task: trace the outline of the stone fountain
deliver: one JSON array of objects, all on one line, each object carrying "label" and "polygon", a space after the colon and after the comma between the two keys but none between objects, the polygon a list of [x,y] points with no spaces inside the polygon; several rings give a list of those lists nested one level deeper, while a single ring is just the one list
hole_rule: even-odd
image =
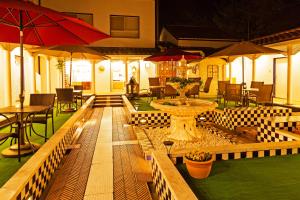
[{"label": "stone fountain", "polygon": [[[179,92],[180,95],[178,99],[166,99],[156,100],[152,101],[150,105],[155,108],[167,113],[171,115],[171,119],[170,134],[168,137],[171,139],[180,140],[191,141],[194,137],[200,138],[203,136],[203,132],[201,128],[200,129],[196,127],[196,121],[195,117],[200,114],[205,112],[214,110],[218,103],[197,99],[191,99],[186,97],[185,93],[193,87],[200,83],[192,82],[190,83],[186,81],[187,77],[187,70],[186,61],[183,59],[180,66],[178,67],[178,71],[179,79],[177,78],[178,81],[165,83],[170,85]],[[185,82],[183,85],[181,81]]]}]

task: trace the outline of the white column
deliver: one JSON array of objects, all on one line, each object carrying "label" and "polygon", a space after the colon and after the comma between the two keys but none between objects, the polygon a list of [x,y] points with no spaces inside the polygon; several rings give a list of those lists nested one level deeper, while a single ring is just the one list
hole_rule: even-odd
[{"label": "white column", "polygon": [[50,93],[51,93],[51,71],[50,66],[51,66],[50,64],[51,60],[50,56],[47,56],[47,65],[46,63],[47,70],[46,68],[47,76],[47,92]]},{"label": "white column", "polygon": [[287,47],[287,104],[291,104],[292,103],[291,100],[292,99],[291,97],[291,93],[292,77],[291,79],[292,75],[292,46],[290,43]]},{"label": "white column", "polygon": [[256,58],[257,57],[253,56],[252,61],[252,81],[255,81],[256,79]]},{"label": "white column", "polygon": [[231,74],[232,70],[231,62],[229,62],[229,80],[231,84],[232,72]]},{"label": "white column", "polygon": [[7,50],[7,52],[6,56],[7,62],[6,68],[7,76],[6,74],[7,78],[7,97],[8,105],[11,106],[12,106],[12,95],[11,78],[11,48],[9,47],[5,49]]},{"label": "white column", "polygon": [[96,83],[96,79],[95,75],[96,77],[95,72],[96,63],[93,59],[92,64],[92,83],[91,88],[92,86],[91,90],[93,94],[96,94],[96,89],[95,88],[96,86],[95,81]]}]

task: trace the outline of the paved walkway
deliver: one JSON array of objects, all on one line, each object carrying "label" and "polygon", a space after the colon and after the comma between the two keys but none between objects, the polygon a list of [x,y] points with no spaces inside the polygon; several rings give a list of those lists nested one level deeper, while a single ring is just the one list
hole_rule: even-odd
[{"label": "paved walkway", "polygon": [[52,183],[47,192],[44,199],[50,200],[67,199],[80,199],[89,200],[100,199],[133,200],[152,199],[148,189],[147,182],[152,181],[151,176],[151,169],[149,163],[144,160],[142,152],[132,128],[127,122],[124,109],[121,107],[107,107],[103,109],[99,108],[94,109],[91,118],[78,141],[80,148],[72,150],[66,157],[62,165],[51,182]]}]

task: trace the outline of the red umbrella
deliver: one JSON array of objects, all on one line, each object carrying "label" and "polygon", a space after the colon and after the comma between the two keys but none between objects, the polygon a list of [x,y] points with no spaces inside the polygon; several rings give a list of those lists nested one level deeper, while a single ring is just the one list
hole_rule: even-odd
[{"label": "red umbrella", "polygon": [[184,60],[192,60],[201,59],[203,58],[200,54],[183,51],[179,49],[174,48],[170,48],[163,52],[144,58],[144,61],[152,61],[156,62],[163,61],[177,61],[181,60],[184,55]]},{"label": "red umbrella", "polygon": [[108,35],[99,31],[90,25],[80,20],[50,9],[36,5],[32,2],[20,0],[0,0],[0,42],[20,43],[21,69],[21,78],[20,99],[21,107],[23,107],[24,97],[24,74],[23,51],[23,44],[37,45],[41,46],[64,45],[75,45],[88,44],[101,39],[109,37]]}]

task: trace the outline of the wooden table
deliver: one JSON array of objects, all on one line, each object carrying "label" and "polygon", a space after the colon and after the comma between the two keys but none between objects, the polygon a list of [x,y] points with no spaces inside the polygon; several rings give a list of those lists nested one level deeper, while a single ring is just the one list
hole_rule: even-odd
[{"label": "wooden table", "polygon": [[[9,113],[9,115],[14,114],[16,117],[16,122],[18,125],[18,129],[19,141],[17,145],[13,145],[6,149],[5,149],[1,152],[4,157],[19,157],[19,162],[20,160],[20,156],[24,156],[33,153],[38,147],[38,145],[36,145],[30,142],[28,137],[26,133],[26,121],[28,121],[28,117],[32,114],[39,113],[45,111],[50,108],[48,107],[50,106],[24,106],[22,110],[20,107],[11,106],[7,107],[0,108],[0,113],[4,115]],[[25,136],[27,141],[26,143],[25,141]]]}]

